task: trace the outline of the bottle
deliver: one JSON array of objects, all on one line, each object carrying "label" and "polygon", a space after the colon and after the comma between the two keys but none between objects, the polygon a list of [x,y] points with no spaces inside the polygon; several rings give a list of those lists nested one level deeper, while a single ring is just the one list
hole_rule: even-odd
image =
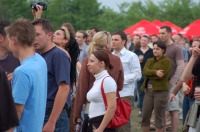
[{"label": "bottle", "polygon": [[77,120],[77,124],[75,126],[75,132],[81,132],[82,120],[83,119],[79,118]]}]

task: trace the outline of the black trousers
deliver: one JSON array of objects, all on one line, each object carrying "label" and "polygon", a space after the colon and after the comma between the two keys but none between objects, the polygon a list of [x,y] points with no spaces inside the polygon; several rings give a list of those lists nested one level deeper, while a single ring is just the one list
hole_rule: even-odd
[{"label": "black trousers", "polygon": [[[88,120],[88,126],[87,131],[83,131],[86,132],[93,132],[93,129],[97,129],[100,125],[103,119],[104,115],[96,117],[95,117]],[[114,128],[106,128],[105,127],[104,132],[116,132],[116,129]]]}]

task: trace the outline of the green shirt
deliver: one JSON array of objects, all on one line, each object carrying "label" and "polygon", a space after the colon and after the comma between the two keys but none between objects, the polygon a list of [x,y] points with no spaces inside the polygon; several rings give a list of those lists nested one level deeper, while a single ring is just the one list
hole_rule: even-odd
[{"label": "green shirt", "polygon": [[[148,59],[148,60],[145,65],[143,71],[143,73],[145,77],[145,79],[142,85],[142,90],[145,90],[143,89],[148,87],[147,86],[148,80],[151,80],[151,82],[153,90],[160,91],[162,90],[167,91],[169,87],[169,85],[168,80],[171,67],[171,63],[169,59],[163,55],[164,56],[160,57],[157,61],[155,57]],[[164,72],[164,76],[162,77],[158,77],[156,74],[157,69],[158,70],[163,70]]]}]

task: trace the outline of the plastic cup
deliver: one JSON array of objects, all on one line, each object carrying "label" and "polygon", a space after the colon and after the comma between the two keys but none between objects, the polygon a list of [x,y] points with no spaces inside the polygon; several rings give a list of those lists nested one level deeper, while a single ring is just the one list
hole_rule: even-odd
[{"label": "plastic cup", "polygon": [[144,58],[144,55],[139,55],[138,57],[140,62],[143,62]]}]

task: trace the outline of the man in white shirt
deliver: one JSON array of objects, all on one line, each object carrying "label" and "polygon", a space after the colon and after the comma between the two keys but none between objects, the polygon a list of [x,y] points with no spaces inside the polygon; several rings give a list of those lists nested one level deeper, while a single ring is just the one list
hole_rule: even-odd
[{"label": "man in white shirt", "polygon": [[[135,53],[128,51],[125,47],[126,41],[127,43],[127,38],[126,34],[122,31],[116,31],[112,36],[112,48],[114,49],[113,54],[118,56],[120,59],[122,63],[124,72],[124,84],[123,88],[120,92],[120,96],[125,99],[131,104],[134,94],[134,92],[136,81],[140,79],[141,77],[141,70],[139,61],[138,57]],[[131,126],[130,119],[129,117],[129,122],[125,125],[121,127],[118,128],[118,132],[131,132]]]}]

